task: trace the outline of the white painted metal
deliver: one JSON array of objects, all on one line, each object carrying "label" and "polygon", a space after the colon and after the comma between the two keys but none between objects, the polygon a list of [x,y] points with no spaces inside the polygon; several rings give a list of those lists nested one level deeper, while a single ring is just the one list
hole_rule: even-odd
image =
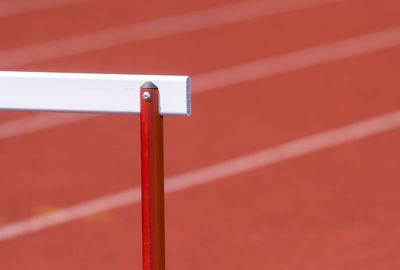
[{"label": "white painted metal", "polygon": [[185,76],[141,75],[84,74],[72,73],[15,72],[0,71],[0,110],[58,111],[67,112],[116,113],[140,113],[140,86],[147,81],[151,81],[158,86],[160,98],[160,115],[190,115],[191,111],[190,78]]}]

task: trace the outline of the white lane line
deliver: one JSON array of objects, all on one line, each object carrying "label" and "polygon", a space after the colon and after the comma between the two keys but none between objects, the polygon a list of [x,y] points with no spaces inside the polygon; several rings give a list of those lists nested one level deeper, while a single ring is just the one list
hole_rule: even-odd
[{"label": "white lane line", "polygon": [[[400,26],[388,29],[370,34],[302,50],[235,66],[195,76],[192,78],[193,94],[214,90],[220,87],[224,87],[236,84],[267,77],[296,70],[330,62],[385,49],[400,45]],[[0,140],[37,131],[78,121],[92,116],[87,116],[70,114],[66,114],[61,117],[51,114],[38,114],[31,118],[12,120],[6,122],[0,123]]]},{"label": "white lane line", "polygon": [[273,57],[263,59],[207,73],[193,77],[192,81],[193,89],[196,93],[208,91],[220,87],[224,87],[271,76],[318,65],[348,58],[398,46],[400,45],[400,26],[381,31],[328,44],[318,46]]},{"label": "white lane line", "polygon": [[52,128],[92,118],[94,117],[94,115],[86,114],[77,114],[55,113],[41,113],[30,116],[14,119],[6,121],[0,123],[0,140],[9,138],[38,131],[45,129]]},{"label": "white lane line", "polygon": [[[195,170],[166,179],[165,190],[167,194],[223,179],[238,174],[250,171],[258,168],[332,147],[395,129],[400,127],[400,110],[394,112],[372,118],[345,126],[292,141],[276,146],[228,160],[215,165]],[[91,215],[101,212],[108,211],[135,203],[140,202],[140,187],[127,190],[71,206],[58,211],[41,216],[28,219],[13,223],[0,227],[0,241],[7,240],[51,227],[67,223]]]},{"label": "white lane line", "polygon": [[47,9],[56,8],[73,5],[79,3],[93,1],[95,0],[8,0],[4,0],[0,2],[0,18],[3,17],[23,14],[25,13],[38,11]]},{"label": "white lane line", "polygon": [[265,0],[263,1],[246,1],[237,3],[230,5],[180,15],[161,18],[141,23],[80,35],[69,38],[47,42],[30,46],[7,50],[0,53],[0,68],[5,69],[39,62],[43,61],[107,48],[127,43],[131,43],[149,40],[204,29],[248,20],[274,14],[282,13],[298,9],[331,3],[345,0]]}]

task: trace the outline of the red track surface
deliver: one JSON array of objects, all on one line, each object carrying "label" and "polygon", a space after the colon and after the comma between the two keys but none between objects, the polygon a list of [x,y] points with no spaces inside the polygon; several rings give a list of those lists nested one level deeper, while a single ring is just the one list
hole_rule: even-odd
[{"label": "red track surface", "polygon": [[[400,232],[399,195],[400,129],[374,136],[296,158],[166,196],[166,233],[167,269],[368,269],[400,269]],[[400,46],[392,48],[194,95],[192,118],[165,118],[165,168],[167,177],[176,175],[299,138],[400,109]],[[127,44],[13,68],[20,70],[82,72],[186,74],[194,75],[382,30],[400,25],[400,3],[396,0],[346,0],[340,2],[322,5],[143,42]],[[32,217],[46,207],[61,208],[138,186],[140,182],[139,117],[111,115],[99,117],[6,139],[0,141],[0,226]],[[0,269],[141,269],[140,205],[134,204],[101,215],[93,216],[0,242]],[[104,29],[226,4],[233,1],[191,1],[143,2],[97,0],[66,7],[0,18],[1,43],[0,51]],[[31,114],[0,112],[0,124],[10,119],[22,118]]]}]

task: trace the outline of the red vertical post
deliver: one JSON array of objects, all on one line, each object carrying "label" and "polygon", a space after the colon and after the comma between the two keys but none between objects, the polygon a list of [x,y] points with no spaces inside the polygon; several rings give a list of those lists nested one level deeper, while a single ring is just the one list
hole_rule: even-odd
[{"label": "red vertical post", "polygon": [[141,123],[141,167],[142,181],[141,185],[142,189],[142,231],[143,265],[144,270],[165,270],[165,243],[164,220],[164,188],[163,143],[163,118],[159,114],[159,92],[157,86],[150,82],[147,82],[141,86],[140,96],[141,100],[140,125]]}]

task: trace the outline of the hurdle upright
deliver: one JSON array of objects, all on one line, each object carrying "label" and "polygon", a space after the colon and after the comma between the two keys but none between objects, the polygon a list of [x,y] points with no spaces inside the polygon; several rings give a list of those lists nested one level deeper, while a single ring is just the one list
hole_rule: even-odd
[{"label": "hurdle upright", "polygon": [[141,140],[142,212],[142,234],[143,270],[165,270],[164,195],[163,115],[185,116],[191,116],[191,85],[189,76],[135,75],[63,73],[29,72],[14,72],[0,71],[0,110],[11,110],[90,113],[109,113],[140,114]]}]

